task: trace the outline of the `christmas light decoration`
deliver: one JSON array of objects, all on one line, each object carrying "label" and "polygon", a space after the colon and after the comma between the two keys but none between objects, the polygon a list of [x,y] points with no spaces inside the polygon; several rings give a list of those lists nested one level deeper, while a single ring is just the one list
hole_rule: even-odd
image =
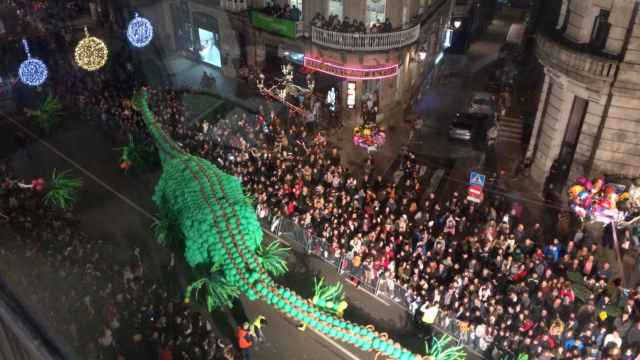
[{"label": "christmas light decoration", "polygon": [[79,42],[75,49],[74,57],[77,64],[82,68],[88,71],[94,71],[99,69],[105,65],[108,57],[108,49],[105,43],[100,39],[89,35],[87,28],[84,28],[86,37]]},{"label": "christmas light decoration", "polygon": [[32,58],[30,52],[27,41],[23,38],[22,42],[28,59],[22,62],[19,67],[18,74],[20,81],[26,85],[31,86],[38,86],[42,84],[47,78],[48,74],[48,70],[46,65],[41,60],[36,58]]},{"label": "christmas light decoration", "polygon": [[145,18],[141,17],[140,18],[136,12],[134,19],[129,22],[127,32],[127,37],[130,43],[134,46],[140,48],[145,46],[149,44],[153,37],[153,27],[150,21]]}]

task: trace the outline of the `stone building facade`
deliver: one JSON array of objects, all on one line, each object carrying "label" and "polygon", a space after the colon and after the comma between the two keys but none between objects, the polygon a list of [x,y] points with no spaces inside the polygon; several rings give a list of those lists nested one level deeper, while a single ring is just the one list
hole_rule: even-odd
[{"label": "stone building facade", "polygon": [[[248,63],[259,68],[274,59],[268,57],[275,52],[267,49],[279,48],[279,52],[304,54],[304,65],[320,76],[332,77],[341,108],[357,117],[357,107],[364,98],[371,96],[379,102],[378,120],[401,113],[417,94],[423,81],[434,71],[437,57],[444,51],[445,32],[451,27],[451,15],[455,0],[311,0],[289,1],[277,1],[282,5],[295,3],[301,8],[303,16],[299,24],[300,31],[295,38],[279,35],[254,24],[250,33],[249,48],[255,50],[254,55],[249,50]],[[392,32],[367,35],[329,31],[313,26],[312,19],[317,13],[325,16],[338,15],[343,19],[357,20],[369,24],[374,17],[381,21],[389,20],[394,28]],[[250,6],[261,7],[261,1],[254,1]],[[372,9],[377,11],[377,15],[372,15]],[[321,92],[327,89],[317,89]]]},{"label": "stone building facade", "polygon": [[[453,31],[451,17],[456,0],[216,0],[167,0],[156,2],[139,0],[135,2],[142,14],[152,20],[157,31],[156,35],[165,52],[189,55],[202,44],[200,29],[214,33],[216,46],[223,61],[217,66],[224,75],[234,77],[243,64],[261,69],[287,62],[299,63],[302,70],[314,72],[321,81],[316,81],[317,95],[326,97],[329,87],[336,92],[339,108],[357,117],[357,109],[363,99],[374,95],[378,101],[378,120],[403,111],[417,95],[421,85],[433,76],[446,47],[447,33]],[[313,26],[312,20],[317,13],[324,16],[337,15],[344,19],[363,21],[367,26],[375,21],[384,22],[387,18],[394,28],[391,32],[364,34],[330,31]],[[270,16],[261,11],[269,2],[298,7],[302,13],[298,21]],[[323,88],[321,84],[330,84]]]},{"label": "stone building facade", "polygon": [[562,0],[546,9],[547,24],[542,24],[536,38],[536,54],[544,69],[545,77],[531,139],[527,151],[527,157],[533,160],[532,176],[541,182],[550,174],[554,161],[563,184],[580,176],[617,175],[628,177],[640,177],[640,20],[638,16],[638,5],[635,0]]}]

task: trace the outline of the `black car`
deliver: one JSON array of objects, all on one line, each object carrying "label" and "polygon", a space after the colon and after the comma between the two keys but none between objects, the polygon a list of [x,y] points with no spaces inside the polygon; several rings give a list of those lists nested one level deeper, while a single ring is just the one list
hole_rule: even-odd
[{"label": "black car", "polygon": [[496,126],[494,122],[488,114],[482,113],[457,113],[449,128],[448,134],[450,139],[466,141],[479,142],[484,141],[486,137],[486,133],[492,126]]}]

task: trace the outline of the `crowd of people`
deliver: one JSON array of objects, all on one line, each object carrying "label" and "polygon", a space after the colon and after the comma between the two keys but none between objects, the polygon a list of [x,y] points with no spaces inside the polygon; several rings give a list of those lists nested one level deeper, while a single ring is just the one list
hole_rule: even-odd
[{"label": "crowd of people", "polygon": [[293,5],[286,4],[283,6],[276,2],[269,2],[266,7],[261,10],[267,15],[271,16],[294,21],[300,21],[302,17],[302,12],[295,4]]},{"label": "crowd of people", "polygon": [[[151,90],[155,114],[179,143],[192,152],[211,160],[243,181],[246,191],[254,196],[260,218],[286,217],[300,226],[333,257],[346,260],[354,273],[368,283],[378,282],[391,298],[403,300],[420,325],[425,313],[436,313],[437,322],[493,359],[525,353],[536,359],[637,359],[640,352],[640,288],[626,290],[609,263],[598,257],[604,244],[590,236],[581,223],[569,228],[544,228],[541,224],[525,225],[522,210],[504,198],[489,196],[480,206],[455,193],[446,198],[430,192],[413,156],[407,152],[402,159],[401,177],[388,181],[377,175],[371,158],[359,169],[350,170],[322,132],[311,131],[301,124],[284,124],[274,112],[266,111],[190,126],[178,93],[167,89]],[[19,260],[45,262],[40,266],[30,266],[19,273],[5,270],[23,297],[44,308],[42,314],[61,336],[70,339],[83,358],[120,358],[202,359],[233,358],[229,344],[215,336],[210,322],[180,301],[179,292],[146,274],[142,255],[136,248],[123,263],[111,258],[113,244],[88,238],[80,232],[72,215],[50,212],[39,205],[40,194],[5,181],[0,194],[3,206],[0,221],[11,221],[32,233],[16,247],[2,247],[0,266],[18,266]],[[118,67],[91,77],[74,76],[74,70],[64,71],[64,59],[59,59],[59,73],[70,75],[57,84],[56,93],[98,113],[103,126],[148,141],[141,119],[128,100],[136,85],[131,64],[125,56]],[[313,25],[335,31],[366,33],[392,31],[389,20],[368,30],[363,22],[315,16]],[[299,21],[302,12],[295,7],[275,5],[263,9],[270,15]],[[628,233],[621,238],[622,248],[632,252]],[[1,178],[16,180],[5,166]],[[167,266],[167,274],[173,273],[173,257]]]},{"label": "crowd of people", "polygon": [[347,15],[342,19],[337,15],[334,14],[327,17],[317,12],[311,22],[313,26],[330,31],[352,33],[381,33],[390,32],[394,30],[389,18],[386,18],[384,22],[377,22],[367,26],[363,21],[355,19],[350,19]]},{"label": "crowd of people", "polygon": [[356,174],[343,165],[338,149],[330,147],[322,133],[311,133],[302,125],[289,124],[285,127],[277,116],[266,112],[257,116],[247,115],[206,126],[206,131],[198,127],[182,127],[182,135],[175,134],[190,150],[208,158],[243,181],[246,190],[256,198],[259,217],[285,216],[322,241],[333,257],[347,259],[366,282],[380,281],[383,289],[393,297],[404,296],[412,314],[421,319],[423,309],[437,307],[438,322],[492,358],[527,353],[539,359],[635,359],[640,352],[640,288],[629,291],[623,289],[610,264],[596,257],[603,246],[580,225],[569,227],[561,221],[557,228],[546,229],[538,223],[525,228],[521,206],[499,197],[489,199],[479,206],[456,193],[446,200],[427,192],[412,155],[407,153],[403,161],[401,179],[390,183],[375,175],[371,158],[364,166],[362,174]]}]

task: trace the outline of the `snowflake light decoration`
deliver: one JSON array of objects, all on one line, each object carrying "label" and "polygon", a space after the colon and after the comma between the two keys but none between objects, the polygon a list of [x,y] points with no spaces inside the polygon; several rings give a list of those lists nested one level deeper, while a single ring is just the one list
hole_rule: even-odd
[{"label": "snowflake light decoration", "polygon": [[153,38],[153,27],[150,21],[143,17],[141,17],[136,13],[134,18],[129,22],[127,30],[127,37],[130,43],[134,46],[139,48],[147,46]]},{"label": "snowflake light decoration", "polygon": [[20,81],[26,85],[31,86],[39,86],[46,81],[48,75],[48,71],[47,67],[44,62],[39,59],[31,57],[30,51],[26,39],[23,39],[22,42],[28,59],[22,62],[19,67],[18,74]]}]

